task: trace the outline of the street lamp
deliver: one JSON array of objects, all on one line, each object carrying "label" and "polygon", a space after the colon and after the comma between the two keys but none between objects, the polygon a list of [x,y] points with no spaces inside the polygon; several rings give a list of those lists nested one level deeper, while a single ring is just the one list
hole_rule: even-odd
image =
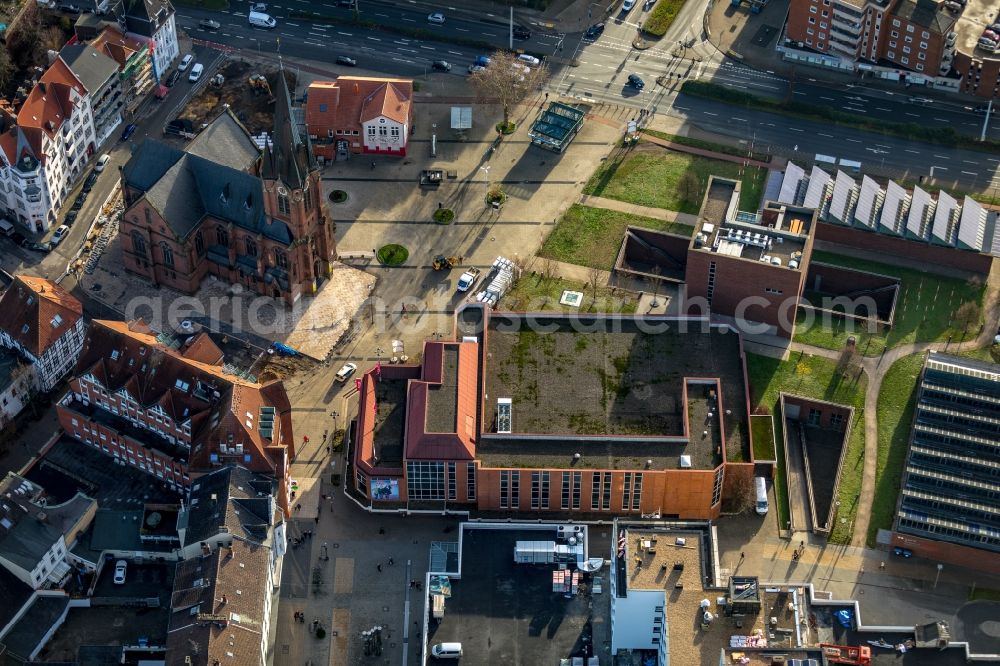
[{"label": "street lamp", "polygon": [[334,432],[336,432],[337,428],[337,418],[339,417],[339,413],[337,411],[333,411],[329,414],[333,420],[334,424]]},{"label": "street lamp", "polygon": [[941,572],[943,569],[943,564],[939,563],[936,568],[937,568],[936,576],[935,579],[933,588],[936,589]]}]

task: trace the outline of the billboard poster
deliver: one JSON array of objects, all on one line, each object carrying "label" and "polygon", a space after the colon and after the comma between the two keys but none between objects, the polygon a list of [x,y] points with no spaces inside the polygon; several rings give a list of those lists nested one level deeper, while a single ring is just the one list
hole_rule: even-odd
[{"label": "billboard poster", "polygon": [[378,479],[372,478],[370,481],[371,500],[382,501],[399,501],[400,497],[399,490],[399,483],[397,479]]}]

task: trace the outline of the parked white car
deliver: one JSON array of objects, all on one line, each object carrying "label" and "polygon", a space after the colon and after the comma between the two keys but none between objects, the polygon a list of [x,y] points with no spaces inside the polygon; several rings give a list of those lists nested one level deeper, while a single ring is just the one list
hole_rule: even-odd
[{"label": "parked white car", "polygon": [[193,60],[193,54],[186,54],[178,65],[178,71],[182,72],[187,70]]},{"label": "parked white car", "polygon": [[441,12],[436,12],[431,14],[427,18],[428,22],[440,25],[445,23],[445,16]]},{"label": "parked white car", "polygon": [[193,67],[189,76],[189,81],[193,83],[198,81],[203,73],[204,69],[204,65],[200,63],[196,63]]},{"label": "parked white car", "polygon": [[114,583],[120,585],[125,583],[126,579],[127,562],[124,560],[118,560],[115,566],[114,579]]}]

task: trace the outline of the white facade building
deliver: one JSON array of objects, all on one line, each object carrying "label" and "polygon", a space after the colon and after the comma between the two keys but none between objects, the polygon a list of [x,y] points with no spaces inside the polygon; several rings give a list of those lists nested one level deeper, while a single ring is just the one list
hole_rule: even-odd
[{"label": "white facade building", "polygon": [[179,46],[176,33],[175,12],[169,0],[120,0],[116,13],[123,18],[129,36],[149,44],[152,56],[153,76],[158,81],[166,74],[170,66],[179,54]]}]

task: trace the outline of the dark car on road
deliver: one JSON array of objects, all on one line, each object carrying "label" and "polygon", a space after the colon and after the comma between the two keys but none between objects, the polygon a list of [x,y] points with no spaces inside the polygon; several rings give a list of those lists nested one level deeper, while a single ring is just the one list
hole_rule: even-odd
[{"label": "dark car on road", "polygon": [[440,71],[449,72],[452,68],[451,64],[446,61],[442,60],[437,60],[432,62],[432,69]]},{"label": "dark car on road", "polygon": [[83,185],[82,192],[89,193],[92,189],[97,179],[99,174],[96,172],[91,172],[85,180]]},{"label": "dark car on road", "polygon": [[598,23],[589,27],[585,33],[584,38],[589,39],[595,39],[600,36],[603,32],[605,28],[605,23]]},{"label": "dark car on road", "polygon": [[71,209],[75,211],[80,210],[85,202],[87,196],[85,192],[81,192],[74,201]]},{"label": "dark car on road", "polygon": [[628,84],[632,87],[637,90],[643,90],[645,86],[644,82],[638,75],[634,74],[630,74],[628,77]]},{"label": "dark car on road", "polygon": [[167,78],[165,84],[168,87],[172,87],[177,81],[181,75],[181,70],[174,69]]},{"label": "dark car on road", "polygon": [[357,65],[357,61],[353,58],[346,56],[342,55],[336,57],[336,64],[353,67]]},{"label": "dark car on road", "polygon": [[133,123],[127,126],[122,133],[121,137],[121,141],[127,141],[134,133],[137,129],[137,125]]},{"label": "dark car on road", "polygon": [[32,241],[26,241],[20,243],[23,248],[34,251],[44,253],[48,253],[51,249],[48,245]]},{"label": "dark car on road", "polygon": [[221,27],[221,24],[217,21],[209,19],[204,19],[198,22],[199,27],[203,29],[212,31],[217,30]]},{"label": "dark car on road", "polygon": [[78,211],[72,210],[66,215],[64,220],[64,224],[71,227],[75,222],[78,216]]},{"label": "dark car on road", "polygon": [[23,246],[23,243],[27,240],[25,236],[18,232],[14,232],[10,237],[11,241],[12,241],[19,246]]},{"label": "dark car on road", "polygon": [[514,39],[521,40],[525,40],[530,39],[531,35],[530,30],[522,26],[514,26],[513,31],[513,35]]}]

